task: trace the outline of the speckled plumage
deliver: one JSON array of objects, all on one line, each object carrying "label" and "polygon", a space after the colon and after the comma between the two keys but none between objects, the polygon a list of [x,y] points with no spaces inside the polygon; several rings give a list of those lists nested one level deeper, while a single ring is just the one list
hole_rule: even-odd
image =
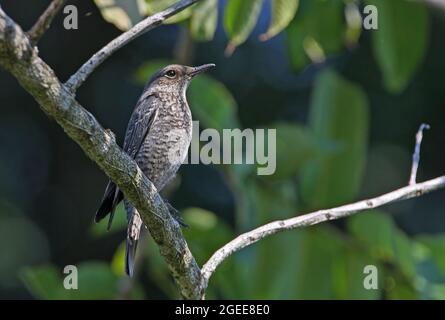
[{"label": "speckled plumage", "polygon": [[[148,83],[139,99],[128,124],[123,149],[136,161],[143,172],[153,183],[158,191],[162,190],[165,186],[175,175],[180,166],[184,162],[192,138],[192,116],[186,98],[186,90],[192,78],[196,75],[215,65],[206,65],[196,68],[177,65],[171,65],[157,72]],[[143,223],[137,210],[124,197],[111,180],[108,185],[100,207],[96,214],[96,223],[110,213],[109,227],[110,226],[116,206],[123,198],[128,219],[126,258],[126,272],[131,276],[133,272],[134,261],[137,243]]]}]

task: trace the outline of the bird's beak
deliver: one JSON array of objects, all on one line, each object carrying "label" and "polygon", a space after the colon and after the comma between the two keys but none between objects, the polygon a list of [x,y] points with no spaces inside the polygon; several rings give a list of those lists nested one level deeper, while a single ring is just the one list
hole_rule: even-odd
[{"label": "bird's beak", "polygon": [[215,64],[205,64],[205,65],[189,68],[191,69],[188,73],[189,76],[192,77],[193,77],[210,69],[216,66]]}]

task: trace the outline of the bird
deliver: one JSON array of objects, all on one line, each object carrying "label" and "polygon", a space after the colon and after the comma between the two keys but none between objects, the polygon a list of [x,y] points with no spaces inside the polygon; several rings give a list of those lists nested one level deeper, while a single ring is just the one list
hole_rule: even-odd
[{"label": "bird", "polygon": [[[123,147],[124,152],[134,159],[142,171],[153,184],[159,192],[173,179],[177,171],[186,158],[192,137],[192,117],[186,96],[186,90],[194,77],[214,67],[216,64],[207,64],[195,67],[174,64],[165,67],[155,73],[147,83],[133,111],[127,126]],[[110,229],[117,205],[123,200],[128,222],[126,242],[125,265],[125,271],[128,276],[132,277],[134,273],[134,268],[137,245],[143,224],[140,214],[126,198],[113,181],[109,180],[99,207],[95,216],[95,222],[98,223],[109,214],[108,229]],[[166,202],[167,207],[172,215],[181,225],[185,225],[175,208]]]}]

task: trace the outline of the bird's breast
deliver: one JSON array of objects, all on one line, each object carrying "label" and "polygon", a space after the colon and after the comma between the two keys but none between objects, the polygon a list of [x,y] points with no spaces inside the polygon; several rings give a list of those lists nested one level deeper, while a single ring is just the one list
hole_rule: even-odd
[{"label": "bird's breast", "polygon": [[172,104],[161,107],[156,118],[152,124],[137,157],[137,161],[141,168],[154,184],[158,188],[162,188],[165,183],[171,179],[184,161],[187,155],[192,136],[192,119],[190,111],[187,105]]}]

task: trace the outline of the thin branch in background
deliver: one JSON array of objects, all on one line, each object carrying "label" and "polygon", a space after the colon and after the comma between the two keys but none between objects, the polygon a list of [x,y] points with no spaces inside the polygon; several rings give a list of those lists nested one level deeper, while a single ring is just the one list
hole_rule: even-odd
[{"label": "thin branch in background", "polygon": [[412,185],[416,183],[417,173],[420,160],[420,154],[421,146],[423,138],[423,132],[425,129],[428,130],[430,129],[430,125],[422,123],[416,135],[416,140],[415,149],[413,155],[412,165],[410,177],[409,185]]},{"label": "thin branch in background", "polygon": [[110,56],[116,51],[131,41],[152,29],[162,24],[165,20],[189,7],[200,0],[182,0],[162,11],[146,18],[127,31],[116,38],[109,43],[96,53],[85,63],[82,66],[65,84],[73,94],[77,89],[83,83],[94,70]]},{"label": "thin branch in background", "polygon": [[257,228],[249,232],[242,234],[216,251],[201,269],[202,277],[202,287],[206,289],[209,279],[219,264],[235,252],[269,236],[277,233],[283,231],[315,225],[320,223],[350,216],[359,212],[380,207],[387,204],[420,196],[445,187],[445,175],[437,178],[421,183],[405,187],[380,196],[375,198],[365,200],[335,208],[322,210],[310,213],[285,220],[272,222]]},{"label": "thin branch in background", "polygon": [[36,45],[40,39],[46,31],[50,26],[52,21],[57,14],[60,10],[65,2],[65,0],[53,0],[50,4],[30,30],[27,33],[30,40],[33,45]]},{"label": "thin branch in background", "polygon": [[420,150],[423,137],[423,131],[431,127],[427,124],[422,124],[420,127],[416,136],[416,142],[409,186],[405,187],[377,197],[330,209],[325,209],[288,219],[269,223],[246,233],[242,234],[216,251],[208,261],[204,265],[201,270],[202,279],[201,290],[203,293],[207,287],[209,279],[219,265],[227,258],[235,252],[240,250],[266,237],[282,231],[311,226],[320,223],[350,216],[359,212],[380,207],[387,204],[420,196],[438,189],[445,188],[445,175],[422,183],[416,184],[416,179],[417,171],[420,159]]}]

